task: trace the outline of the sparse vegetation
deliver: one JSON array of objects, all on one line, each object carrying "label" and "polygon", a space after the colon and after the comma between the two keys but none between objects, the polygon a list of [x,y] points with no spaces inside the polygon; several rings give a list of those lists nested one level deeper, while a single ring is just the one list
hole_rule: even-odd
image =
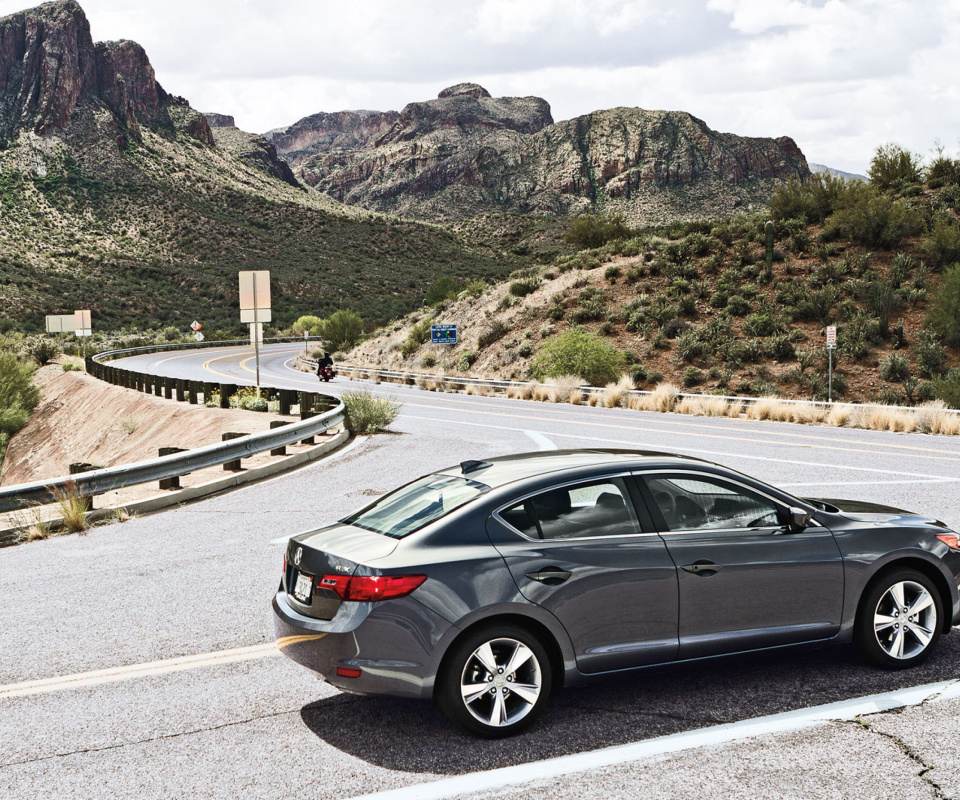
[{"label": "sparse vegetation", "polygon": [[588,384],[600,386],[617,380],[625,366],[623,353],[581,327],[575,327],[546,343],[531,367],[531,374],[538,379],[571,375],[579,376]]},{"label": "sparse vegetation", "polygon": [[377,433],[387,428],[395,419],[401,408],[401,404],[390,399],[375,397],[368,391],[344,392],[341,397],[345,406],[346,426],[352,433],[360,435]]}]

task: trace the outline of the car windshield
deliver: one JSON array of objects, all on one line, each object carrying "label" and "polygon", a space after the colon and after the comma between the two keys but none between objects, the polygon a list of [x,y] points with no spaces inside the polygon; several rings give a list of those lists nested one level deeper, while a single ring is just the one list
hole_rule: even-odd
[{"label": "car windshield", "polygon": [[489,491],[490,487],[480,483],[455,476],[439,475],[429,475],[415,481],[383,497],[355,514],[343,519],[342,523],[359,527],[396,538],[401,538],[444,516],[457,508]]}]

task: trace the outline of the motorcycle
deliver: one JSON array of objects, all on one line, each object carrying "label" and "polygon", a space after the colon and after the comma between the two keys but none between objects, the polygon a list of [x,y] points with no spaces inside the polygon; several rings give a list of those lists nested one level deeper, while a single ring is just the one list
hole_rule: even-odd
[{"label": "motorcycle", "polygon": [[337,373],[331,366],[324,366],[319,368],[318,369],[317,374],[319,379],[324,382],[327,382],[336,377]]}]

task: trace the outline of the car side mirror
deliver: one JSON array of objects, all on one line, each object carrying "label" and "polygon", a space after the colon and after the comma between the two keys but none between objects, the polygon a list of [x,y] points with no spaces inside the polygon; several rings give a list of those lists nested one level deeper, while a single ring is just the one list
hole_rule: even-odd
[{"label": "car side mirror", "polygon": [[810,513],[803,509],[796,507],[791,507],[788,512],[788,529],[792,532],[798,532],[802,531],[808,527],[810,522]]}]

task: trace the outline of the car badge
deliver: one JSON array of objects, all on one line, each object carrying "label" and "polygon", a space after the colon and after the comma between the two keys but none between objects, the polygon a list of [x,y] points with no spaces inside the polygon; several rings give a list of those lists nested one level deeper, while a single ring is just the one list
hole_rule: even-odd
[{"label": "car badge", "polygon": [[301,562],[303,552],[302,547],[298,547],[294,557],[294,563],[299,566]]}]

